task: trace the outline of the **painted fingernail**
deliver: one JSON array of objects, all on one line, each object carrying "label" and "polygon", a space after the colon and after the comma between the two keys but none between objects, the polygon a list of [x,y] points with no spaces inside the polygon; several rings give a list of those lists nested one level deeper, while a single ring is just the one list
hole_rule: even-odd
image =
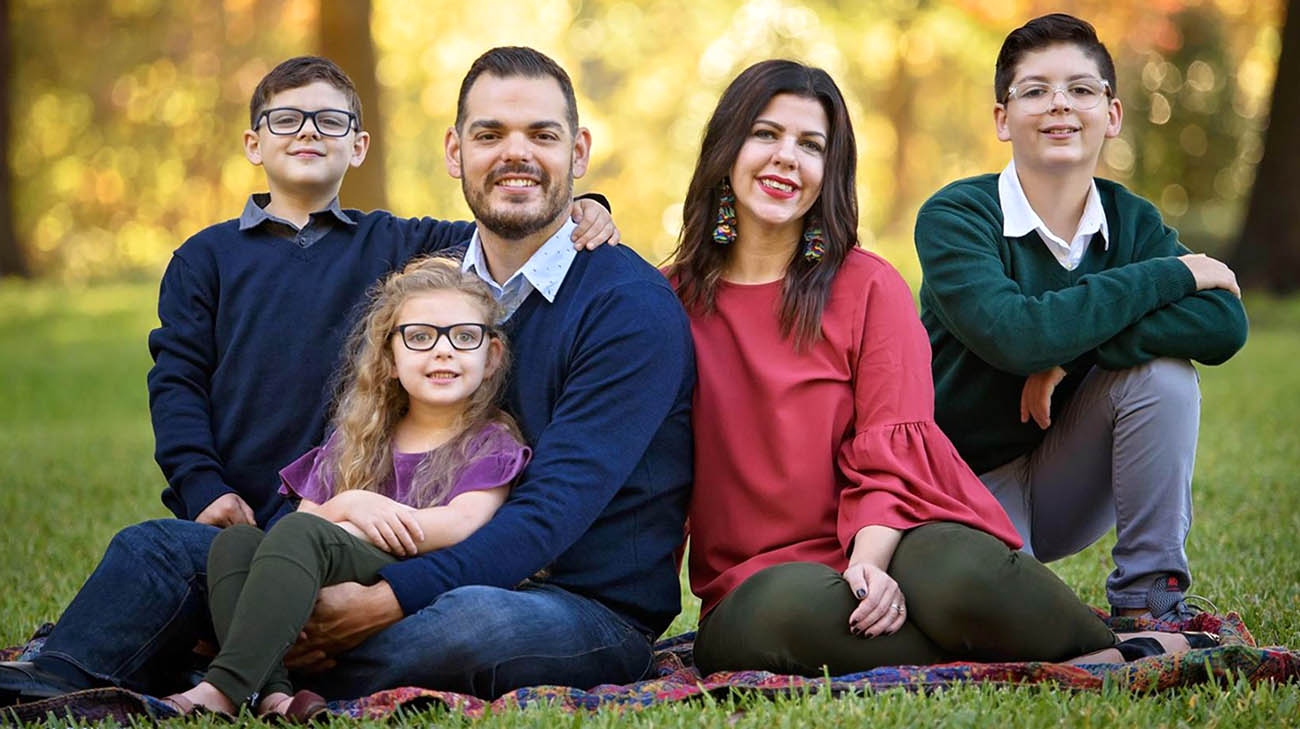
[{"label": "painted fingernail", "polygon": [[855,595],[858,599],[863,599],[866,595],[866,591],[860,588],[856,590]]}]

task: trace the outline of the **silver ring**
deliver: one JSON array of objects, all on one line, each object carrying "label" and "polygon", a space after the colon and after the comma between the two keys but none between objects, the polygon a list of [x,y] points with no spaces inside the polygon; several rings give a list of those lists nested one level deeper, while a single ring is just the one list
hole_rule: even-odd
[{"label": "silver ring", "polygon": [[903,606],[897,603],[892,603],[891,606],[893,610],[901,614],[903,611]]}]

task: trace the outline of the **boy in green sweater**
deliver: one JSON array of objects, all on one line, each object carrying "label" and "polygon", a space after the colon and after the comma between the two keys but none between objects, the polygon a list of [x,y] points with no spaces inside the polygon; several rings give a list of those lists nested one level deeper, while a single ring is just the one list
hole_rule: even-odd
[{"label": "boy in green sweater", "polygon": [[996,61],[994,118],[998,139],[1011,142],[1012,160],[1002,172],[953,182],[928,200],[917,215],[915,241],[924,276],[920,294],[922,318],[931,338],[938,422],[1006,510],[1031,552],[1045,562],[1081,551],[1116,525],[1118,538],[1106,591],[1113,612],[1176,620],[1192,614],[1183,594],[1191,582],[1184,545],[1191,521],[1191,484],[1200,402],[1197,375],[1189,360],[1218,365],[1243,346],[1248,326],[1233,272],[1218,260],[1188,252],[1152,204],[1115,183],[1094,177],[1104,139],[1118,135],[1123,115],[1112,60],[1090,24],[1062,13],[1036,18],[1007,36]]}]

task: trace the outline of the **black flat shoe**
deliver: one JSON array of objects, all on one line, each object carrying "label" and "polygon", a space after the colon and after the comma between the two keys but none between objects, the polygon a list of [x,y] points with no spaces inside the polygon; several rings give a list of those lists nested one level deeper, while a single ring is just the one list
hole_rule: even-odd
[{"label": "black flat shoe", "polygon": [[46,699],[86,689],[91,687],[71,684],[61,677],[42,670],[31,662],[20,661],[16,662],[0,662],[0,707]]},{"label": "black flat shoe", "polygon": [[[1148,657],[1162,655],[1166,653],[1163,645],[1156,638],[1146,637],[1135,637],[1120,642],[1113,646],[1122,656],[1125,662],[1130,662]],[[1215,647],[1221,645],[1221,637],[1217,634],[1205,632],[1182,632],[1181,634],[1187,641],[1191,650]]]}]

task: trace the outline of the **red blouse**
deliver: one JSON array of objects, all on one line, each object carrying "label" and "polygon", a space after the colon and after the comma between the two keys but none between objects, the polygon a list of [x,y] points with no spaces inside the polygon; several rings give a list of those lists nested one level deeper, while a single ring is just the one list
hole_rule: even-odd
[{"label": "red blouse", "polygon": [[856,532],[869,524],[905,529],[936,521],[959,522],[987,532],[1017,549],[1022,543],[1004,512],[935,423],[929,344],[907,284],[882,257],[853,248],[836,276],[821,323],[822,338],[799,355],[781,334],[778,319],[782,282],[753,285],[720,283],[714,312],[690,317],[699,374],[694,400],[695,483],[690,512],[690,578],[693,592],[703,599],[702,615],[755,572],[776,564],[811,560],[844,571]]}]

